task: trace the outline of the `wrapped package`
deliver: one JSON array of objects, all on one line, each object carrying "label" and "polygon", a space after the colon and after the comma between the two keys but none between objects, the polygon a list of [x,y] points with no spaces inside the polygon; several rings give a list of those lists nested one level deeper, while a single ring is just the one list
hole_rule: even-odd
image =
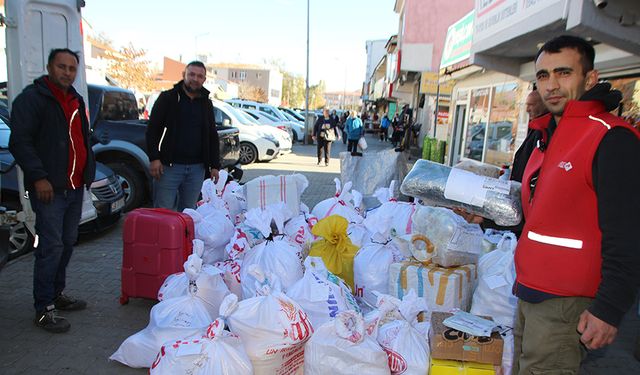
[{"label": "wrapped package", "polygon": [[238,336],[225,330],[225,318],[228,314],[230,307],[237,302],[237,298],[234,294],[222,301],[220,312],[221,316],[208,326],[206,334],[200,338],[185,338],[169,342],[162,346],[149,371],[149,375],[167,375],[180,374],[203,375],[253,375],[253,369],[250,361]]},{"label": "wrapped package", "polygon": [[390,371],[387,365],[387,355],[374,338],[366,333],[362,316],[358,313],[353,311],[344,311],[337,314],[336,319],[319,326],[305,346],[304,374],[309,375],[323,375],[327,374],[338,375],[364,374],[369,375],[389,375]]},{"label": "wrapped package", "polygon": [[363,156],[353,156],[349,153],[345,152],[340,153],[340,163],[341,177],[342,181],[352,181],[352,188],[362,193],[364,206],[368,209],[379,205],[377,198],[374,195],[376,189],[382,186],[388,186],[392,180],[402,181],[408,171],[408,161],[405,153],[396,152],[392,149],[387,149],[374,152],[368,152],[363,154]]},{"label": "wrapped package", "polygon": [[307,257],[305,260],[305,273],[302,279],[297,282],[287,290],[287,296],[296,301],[307,314],[313,326],[317,327],[335,318],[340,311],[359,309],[350,290],[341,280],[327,270],[321,258],[317,257]]},{"label": "wrapped package", "polygon": [[245,193],[247,204],[247,209],[258,208],[263,209],[272,204],[281,202],[285,204],[291,213],[295,215],[300,211],[300,197],[308,185],[308,181],[304,175],[298,174],[286,175],[274,176],[270,175],[258,177],[250,181],[245,184]]},{"label": "wrapped package", "polygon": [[502,226],[516,226],[522,219],[521,194],[521,186],[519,182],[501,180],[489,177],[480,176],[470,172],[425,160],[418,160],[403,182],[401,188],[401,193],[422,199],[425,204],[433,206],[442,206],[451,208],[460,207],[471,213],[490,219]]},{"label": "wrapped package", "polygon": [[506,232],[498,244],[497,249],[482,256],[478,264],[478,285],[474,293],[470,312],[476,315],[489,316],[501,326],[514,327],[517,308],[517,297],[513,296],[512,289],[516,275],[514,261],[514,254],[517,243],[516,236],[510,232]]},{"label": "wrapped package", "polygon": [[471,159],[464,159],[455,165],[454,168],[465,170],[473,173],[477,175],[495,178],[499,178],[501,174],[501,168],[497,166],[491,164],[485,163]]},{"label": "wrapped package", "polygon": [[469,224],[459,215],[447,208],[423,206],[418,205],[413,216],[412,231],[410,249],[413,256],[421,262],[431,261],[444,267],[450,267],[469,264],[476,264],[482,251],[483,232],[478,224]]},{"label": "wrapped package", "polygon": [[150,313],[150,320],[148,326],[142,330],[127,338],[110,358],[133,368],[147,368],[151,367],[157,354],[164,343],[181,338],[202,337],[212,320],[203,300],[196,296],[191,287],[189,295],[164,300],[153,306]]},{"label": "wrapped package", "polygon": [[355,295],[361,297],[370,304],[375,305],[377,298],[374,292],[384,294],[388,294],[389,274],[389,268],[391,264],[404,260],[405,258],[395,244],[390,238],[391,222],[393,219],[389,212],[385,215],[368,216],[363,222],[372,235],[370,242],[362,247],[357,253],[354,259],[353,269],[354,275],[354,291]]},{"label": "wrapped package", "polygon": [[297,375],[303,373],[304,357],[304,345],[313,333],[313,328],[306,314],[297,303],[283,293],[277,276],[262,272],[259,267],[254,265],[249,268],[250,279],[256,280],[257,296],[239,302],[229,313],[227,321],[232,332],[237,334],[241,339],[246,352],[250,358],[256,375],[271,375],[276,374]]},{"label": "wrapped package", "polygon": [[[351,192],[351,182],[346,182],[343,187],[339,179],[335,178],[336,191],[335,196],[324,200],[320,202],[312,209],[311,213],[320,220],[328,217],[332,215],[338,215],[343,217],[350,223],[360,223],[363,218],[354,203],[354,193]],[[359,193],[355,195],[361,196]]]},{"label": "wrapped package", "polygon": [[477,270],[474,264],[453,268],[444,268],[431,264],[424,264],[413,260],[391,264],[389,271],[389,294],[398,298],[403,298],[409,291],[414,290],[420,298],[424,298],[430,311],[443,311],[447,312],[457,308],[468,312],[477,278]]},{"label": "wrapped package", "polygon": [[189,295],[190,286],[195,286],[195,294],[201,298],[211,316],[217,315],[222,301],[230,292],[224,281],[222,275],[223,271],[213,266],[207,264],[203,264],[202,259],[195,253],[190,255],[184,265],[185,272],[169,275],[158,291],[158,300],[161,301],[166,299]]},{"label": "wrapped package", "polygon": [[354,290],[353,262],[358,248],[351,241],[347,234],[348,222],[344,217],[337,215],[333,215],[320,220],[313,228],[312,233],[316,236],[321,238],[313,243],[310,251],[309,256],[319,257],[323,259],[325,265],[330,272],[344,280],[349,286],[351,290]]}]

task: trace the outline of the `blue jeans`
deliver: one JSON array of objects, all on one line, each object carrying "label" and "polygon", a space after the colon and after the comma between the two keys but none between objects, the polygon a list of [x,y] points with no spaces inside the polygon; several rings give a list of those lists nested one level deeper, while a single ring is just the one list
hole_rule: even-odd
[{"label": "blue jeans", "polygon": [[154,180],[154,207],[165,208],[181,212],[186,208],[195,208],[203,182],[205,178],[205,169],[203,164],[172,164],[171,166],[163,165],[164,172],[159,180]]},{"label": "blue jeans", "polygon": [[78,227],[81,216],[84,188],[60,192],[56,192],[52,202],[45,204],[32,195],[31,204],[36,216],[35,228],[39,243],[34,250],[35,261],[34,268],[34,282],[33,291],[35,312],[41,312],[65,289],[66,269],[72,254],[74,244],[77,240],[78,234]]}]

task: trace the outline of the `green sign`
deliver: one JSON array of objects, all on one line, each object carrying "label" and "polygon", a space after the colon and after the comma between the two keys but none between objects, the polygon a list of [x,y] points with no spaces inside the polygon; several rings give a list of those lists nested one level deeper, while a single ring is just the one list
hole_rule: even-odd
[{"label": "green sign", "polygon": [[474,19],[475,15],[474,11],[472,11],[455,23],[449,26],[442,55],[440,69],[442,69],[469,58],[472,43]]}]

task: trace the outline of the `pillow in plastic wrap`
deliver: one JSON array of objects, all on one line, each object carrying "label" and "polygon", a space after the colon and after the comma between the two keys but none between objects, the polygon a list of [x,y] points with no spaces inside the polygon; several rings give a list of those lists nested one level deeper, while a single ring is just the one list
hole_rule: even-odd
[{"label": "pillow in plastic wrap", "polygon": [[401,185],[401,193],[422,199],[425,204],[433,206],[441,206],[451,208],[460,207],[471,213],[490,219],[502,226],[516,226],[522,219],[521,194],[521,184],[514,181],[506,181],[488,177],[479,176],[470,172],[425,160],[418,160]]},{"label": "pillow in plastic wrap", "polygon": [[413,230],[411,242],[411,252],[415,258],[422,262],[431,261],[443,267],[451,267],[477,263],[482,251],[483,232],[478,224],[469,224],[460,216],[449,209],[438,207],[431,207],[418,205],[414,214],[412,226]]}]

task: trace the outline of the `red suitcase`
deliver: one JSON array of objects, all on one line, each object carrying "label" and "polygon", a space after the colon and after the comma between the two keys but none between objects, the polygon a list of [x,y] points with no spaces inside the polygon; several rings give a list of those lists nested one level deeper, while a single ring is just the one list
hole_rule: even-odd
[{"label": "red suitcase", "polygon": [[130,297],[138,297],[156,299],[158,290],[168,275],[183,271],[183,265],[187,258],[192,252],[192,241],[194,237],[194,224],[192,219],[189,215],[165,209],[151,209],[141,208],[130,212],[125,219],[123,234],[123,258],[121,276],[121,289],[120,304],[126,304]]}]

